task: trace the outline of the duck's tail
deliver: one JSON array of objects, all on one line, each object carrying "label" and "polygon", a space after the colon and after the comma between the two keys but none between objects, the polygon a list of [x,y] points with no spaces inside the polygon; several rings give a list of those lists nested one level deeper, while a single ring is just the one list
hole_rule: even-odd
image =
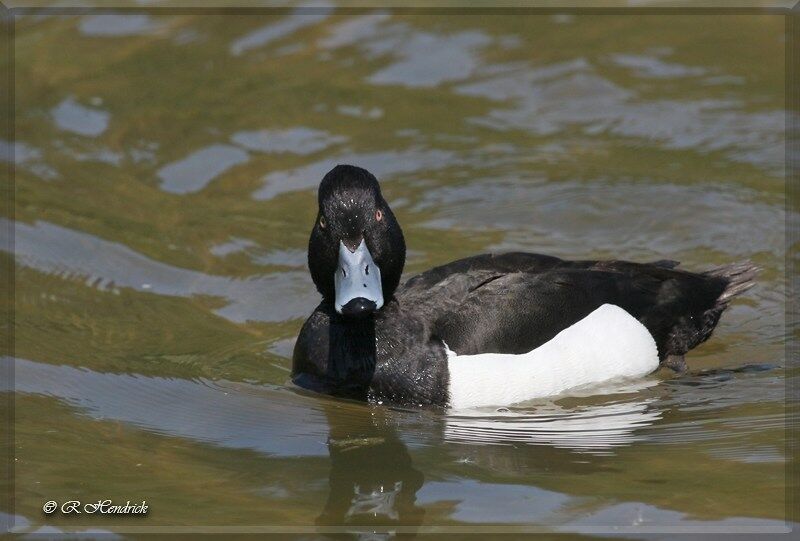
[{"label": "duck's tail", "polygon": [[723,289],[712,306],[704,311],[702,315],[702,328],[699,336],[699,340],[693,347],[705,341],[710,337],[720,318],[722,313],[729,305],[732,299],[753,287],[755,283],[755,277],[761,269],[750,261],[747,260],[711,268],[701,274],[711,279],[722,281]]},{"label": "duck's tail", "polygon": [[726,284],[724,290],[718,298],[712,310],[717,309],[721,311],[725,309],[733,298],[750,289],[755,285],[755,278],[761,269],[750,261],[743,261],[712,268],[702,273],[707,276],[723,280]]},{"label": "duck's tail", "polygon": [[705,279],[707,285],[705,290],[711,297],[706,297],[708,304],[697,312],[689,313],[679,317],[669,332],[661,356],[663,364],[679,371],[685,369],[683,354],[709,339],[723,312],[729,305],[732,299],[746,291],[755,285],[755,277],[761,269],[748,260],[712,268],[699,274]]}]

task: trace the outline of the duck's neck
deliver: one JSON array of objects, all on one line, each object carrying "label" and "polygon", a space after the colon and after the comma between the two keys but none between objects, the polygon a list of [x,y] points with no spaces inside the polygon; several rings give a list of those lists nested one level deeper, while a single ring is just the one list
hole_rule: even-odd
[{"label": "duck's neck", "polygon": [[366,394],[375,370],[376,356],[375,319],[371,317],[358,320],[352,320],[337,315],[331,322],[329,341],[328,377],[332,380],[357,393],[361,390]]}]

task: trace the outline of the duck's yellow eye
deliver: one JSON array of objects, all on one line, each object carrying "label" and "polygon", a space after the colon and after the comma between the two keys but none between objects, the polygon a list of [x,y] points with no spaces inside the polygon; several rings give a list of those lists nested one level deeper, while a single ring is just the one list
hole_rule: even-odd
[{"label": "duck's yellow eye", "polygon": [[320,228],[325,229],[326,227],[326,221],[324,217],[325,216],[320,216],[319,220],[319,224]]},{"label": "duck's yellow eye", "polygon": [[383,217],[383,214],[381,210],[379,210],[381,209],[377,210],[375,214],[375,218],[377,221],[381,221]]}]

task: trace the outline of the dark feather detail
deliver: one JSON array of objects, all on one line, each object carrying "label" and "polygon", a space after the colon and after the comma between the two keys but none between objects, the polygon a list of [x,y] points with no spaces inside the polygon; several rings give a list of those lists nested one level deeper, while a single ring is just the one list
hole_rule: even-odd
[{"label": "dark feather detail", "polygon": [[752,288],[755,284],[755,278],[762,269],[749,261],[748,260],[712,268],[702,274],[704,275],[725,280],[727,284],[722,294],[717,300],[718,304],[723,304],[727,306],[731,299]]},{"label": "dark feather detail", "polygon": [[680,262],[674,260],[670,260],[664,259],[665,260],[660,260],[650,263],[655,266],[671,269],[676,267],[680,265]]},{"label": "dark feather detail", "polygon": [[760,269],[749,261],[744,261],[713,268],[698,275],[704,277],[706,284],[706,289],[711,291],[718,290],[719,294],[714,299],[711,305],[699,313],[695,311],[677,318],[669,334],[666,344],[667,355],[682,355],[710,338],[723,312],[729,305],[732,299],[755,285],[754,279]]}]

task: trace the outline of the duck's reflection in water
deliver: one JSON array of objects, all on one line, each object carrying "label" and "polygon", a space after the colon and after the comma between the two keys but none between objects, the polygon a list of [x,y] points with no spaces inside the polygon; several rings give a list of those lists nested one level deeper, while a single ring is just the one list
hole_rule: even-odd
[{"label": "duck's reflection in water", "polygon": [[[460,508],[493,506],[481,494],[466,486],[463,492],[458,492],[460,472],[481,470],[508,475],[513,482],[494,486],[494,491],[507,492],[523,486],[537,494],[548,495],[550,491],[536,487],[543,475],[551,475],[554,466],[564,473],[589,473],[606,468],[609,464],[569,458],[576,453],[613,454],[615,448],[647,439],[648,427],[661,422],[662,416],[653,396],[632,398],[625,388],[622,394],[598,404],[595,397],[577,400],[568,406],[550,402],[521,408],[436,412],[413,412],[330,401],[323,407],[329,422],[330,492],[317,522],[319,526],[372,527],[390,533],[415,531],[426,517],[425,508],[433,505],[439,515],[446,506],[457,516]],[[443,482],[441,471],[433,472],[434,481],[426,485],[422,468],[414,468],[412,453],[428,465],[431,456],[451,456]],[[530,513],[549,510],[547,501],[531,505]],[[429,521],[448,520],[443,516],[429,516]]]},{"label": "duck's reflection in water", "polygon": [[424,475],[414,468],[407,446],[401,441],[391,420],[392,412],[380,407],[355,408],[346,416],[339,415],[334,406],[326,407],[330,428],[328,443],[331,463],[329,496],[322,512],[316,521],[318,525],[355,526],[380,525],[382,530],[401,524],[404,528],[421,525],[425,514],[424,509],[417,505],[416,493],[424,484]]},{"label": "duck's reflection in water", "polygon": [[639,401],[569,408],[552,404],[522,413],[505,409],[497,411],[479,411],[459,412],[445,418],[444,439],[449,442],[471,444],[499,444],[522,443],[536,445],[545,445],[578,452],[611,453],[613,448],[644,439],[644,435],[637,430],[651,425],[661,418],[661,412],[651,406],[657,399],[652,398]]},{"label": "duck's reflection in water", "polygon": [[582,393],[576,390],[564,405],[561,401],[544,401],[526,406],[521,405],[508,408],[480,408],[450,411],[444,420],[443,437],[446,442],[477,445],[498,444],[519,444],[538,445],[581,453],[612,454],[614,448],[646,439],[644,429],[657,423],[662,417],[662,411],[657,407],[658,395],[642,394],[648,389],[654,389],[658,382],[655,378],[628,382],[611,382],[605,385],[588,388]]}]

